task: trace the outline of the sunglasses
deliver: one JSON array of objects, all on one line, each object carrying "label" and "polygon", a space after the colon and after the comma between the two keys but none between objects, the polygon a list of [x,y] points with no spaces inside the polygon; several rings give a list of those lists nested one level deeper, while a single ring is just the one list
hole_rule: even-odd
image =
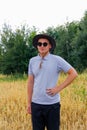
[{"label": "sunglasses", "polygon": [[37,46],[41,47],[43,45],[45,47],[49,44],[47,42],[41,43],[42,42],[37,42]]}]

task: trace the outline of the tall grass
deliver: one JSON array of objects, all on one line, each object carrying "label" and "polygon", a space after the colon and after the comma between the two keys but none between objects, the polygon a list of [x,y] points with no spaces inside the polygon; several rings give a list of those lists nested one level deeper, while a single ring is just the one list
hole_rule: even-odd
[{"label": "tall grass", "polygon": [[[31,115],[28,115],[26,111],[27,103],[27,79],[21,79],[23,78],[16,80],[11,80],[11,76],[10,79],[8,76],[0,75],[0,130],[32,130],[31,119]],[[61,130],[87,130],[87,74],[85,73],[81,74],[80,74],[75,81],[60,93],[61,95]],[[63,81],[64,80],[66,76],[65,75],[61,75],[60,78],[59,83]],[[10,80],[7,79],[9,78]]]}]

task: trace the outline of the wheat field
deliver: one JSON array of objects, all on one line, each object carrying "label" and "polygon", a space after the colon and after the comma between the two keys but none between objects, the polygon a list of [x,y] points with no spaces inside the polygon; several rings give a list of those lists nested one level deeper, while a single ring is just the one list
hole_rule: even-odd
[{"label": "wheat field", "polygon": [[[27,78],[26,80],[20,79],[22,80],[6,80],[9,78],[3,75],[0,75],[0,130],[32,130],[31,119],[31,115],[27,114],[26,107],[27,109]],[[60,93],[61,97],[61,130],[87,130],[87,74],[85,73],[81,74],[80,73],[76,79],[75,79],[73,83],[66,88]],[[61,75],[59,81],[59,83],[63,81],[66,76],[65,75]]]}]

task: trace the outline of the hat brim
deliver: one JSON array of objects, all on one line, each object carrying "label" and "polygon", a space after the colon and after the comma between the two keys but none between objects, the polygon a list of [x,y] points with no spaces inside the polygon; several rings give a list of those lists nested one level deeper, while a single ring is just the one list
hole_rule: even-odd
[{"label": "hat brim", "polygon": [[51,51],[55,51],[54,50],[56,46],[56,43],[54,39],[50,36],[46,34],[40,34],[36,35],[33,39],[33,45],[36,49],[37,48],[37,44],[38,40],[42,38],[46,39],[50,42],[51,46],[52,46]]}]

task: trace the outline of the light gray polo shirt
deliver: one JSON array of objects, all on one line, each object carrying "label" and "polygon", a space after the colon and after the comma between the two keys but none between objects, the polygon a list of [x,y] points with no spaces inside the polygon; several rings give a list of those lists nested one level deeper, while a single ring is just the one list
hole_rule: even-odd
[{"label": "light gray polo shirt", "polygon": [[[59,93],[54,96],[51,96],[46,93],[46,89],[48,88],[52,88],[53,87],[57,85],[55,84],[57,84],[60,72],[63,71],[66,73],[72,66],[68,63],[62,58],[59,56],[54,55],[49,53],[49,54],[42,59],[39,55],[30,59],[29,65],[28,68],[28,75],[33,75],[34,77],[34,85],[33,89],[32,102],[40,104],[53,104],[59,102],[60,102],[60,97]],[[41,62],[42,60],[42,66],[41,68],[39,67]]]}]

